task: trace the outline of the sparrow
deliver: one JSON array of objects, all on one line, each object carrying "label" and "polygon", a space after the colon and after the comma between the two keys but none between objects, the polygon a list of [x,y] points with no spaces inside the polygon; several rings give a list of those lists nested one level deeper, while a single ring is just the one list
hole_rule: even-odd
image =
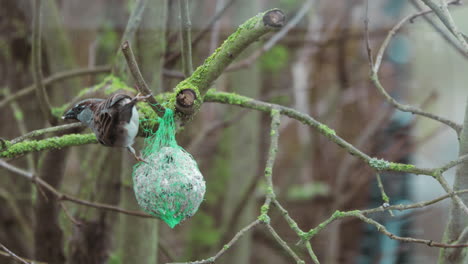
[{"label": "sparrow", "polygon": [[135,105],[138,101],[143,101],[152,95],[143,96],[139,93],[133,98],[125,94],[117,93],[106,99],[91,98],[80,101],[63,115],[61,119],[68,120],[75,120],[79,121],[90,128],[94,132],[99,143],[105,146],[126,148],[134,156],[137,161],[145,162],[142,158],[137,155],[133,147],[135,137],[138,133],[139,123],[139,115]]}]

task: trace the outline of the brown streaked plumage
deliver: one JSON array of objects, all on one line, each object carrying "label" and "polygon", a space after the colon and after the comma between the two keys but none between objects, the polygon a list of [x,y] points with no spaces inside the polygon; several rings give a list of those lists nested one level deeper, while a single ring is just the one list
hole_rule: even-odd
[{"label": "brown streaked plumage", "polygon": [[135,151],[132,146],[135,138],[138,132],[139,119],[135,104],[139,101],[144,100],[150,96],[142,96],[139,94],[133,98],[125,94],[117,93],[106,99],[101,99],[93,98],[84,100],[78,103],[71,109],[66,112],[62,118],[67,119],[78,120],[92,129],[96,136],[100,144],[112,147],[123,147],[128,149],[134,156],[136,160],[143,161],[140,157],[136,155]]}]

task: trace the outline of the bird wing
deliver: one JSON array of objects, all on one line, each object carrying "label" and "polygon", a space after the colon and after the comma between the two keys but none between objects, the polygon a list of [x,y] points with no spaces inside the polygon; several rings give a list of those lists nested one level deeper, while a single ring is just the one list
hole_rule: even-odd
[{"label": "bird wing", "polygon": [[[123,132],[119,128],[119,122],[129,122],[131,117],[132,109],[135,103],[129,95],[119,93],[110,97],[101,103],[98,108],[96,112],[94,121],[95,123],[95,128],[98,140],[101,144],[109,146],[113,146],[118,138],[118,134]],[[122,101],[126,99],[129,101]]]},{"label": "bird wing", "polygon": [[129,99],[129,100],[133,99],[129,96],[125,94],[119,93],[117,93],[105,100],[104,104],[104,108],[106,109],[110,109],[110,108],[115,106],[118,103],[125,99]]}]

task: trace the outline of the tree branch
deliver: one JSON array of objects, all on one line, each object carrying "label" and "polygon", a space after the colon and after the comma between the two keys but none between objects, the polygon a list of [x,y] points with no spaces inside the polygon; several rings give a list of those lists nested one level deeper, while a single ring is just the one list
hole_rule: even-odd
[{"label": "tree branch", "polygon": [[40,140],[30,140],[17,143],[13,145],[7,143],[6,149],[0,152],[0,158],[16,158],[31,152],[34,152],[52,149],[60,149],[65,147],[83,145],[93,143],[97,143],[96,136],[93,133],[89,134],[70,134],[59,137],[53,137]]},{"label": "tree branch", "polygon": [[36,94],[39,106],[42,113],[45,119],[49,124],[54,125],[57,123],[57,119],[53,115],[51,111],[51,107],[47,93],[43,84],[42,78],[41,41],[41,12],[42,0],[34,0],[34,16],[33,21],[32,44],[32,53],[33,75],[36,90]]},{"label": "tree branch", "polygon": [[418,168],[413,165],[390,162],[370,157],[337,135],[335,131],[324,124],[319,122],[310,116],[288,107],[260,101],[236,94],[223,92],[209,91],[206,95],[204,99],[205,102],[214,102],[244,107],[268,113],[273,109],[279,110],[281,114],[297,120],[306,125],[313,127],[321,134],[344,149],[352,155],[362,160],[376,170],[405,172],[430,176],[434,176],[436,171],[435,169]]},{"label": "tree branch", "polygon": [[260,14],[248,20],[243,24],[222,44],[220,48],[208,58],[205,61],[202,65],[198,67],[192,75],[178,84],[174,90],[175,102],[176,109],[187,116],[193,115],[199,108],[206,92],[209,88],[214,80],[217,79],[230,63],[248,46],[266,33],[273,31],[283,26],[285,18],[283,12],[277,9],[274,9]]},{"label": "tree branch", "polygon": [[[213,26],[224,14],[228,9],[236,0],[229,0],[211,19],[205,27],[196,35],[191,44],[192,47],[195,47],[203,37]],[[173,62],[181,56],[181,51],[177,51],[177,52],[170,55],[166,60],[165,65],[169,64]]]},{"label": "tree branch", "polygon": [[[442,26],[441,26],[433,21],[429,16],[425,15],[423,15],[423,19],[433,28],[438,32],[441,37],[457,51],[459,55],[460,55],[468,59],[468,53],[466,53],[457,41],[452,38],[451,39],[450,33],[443,30]],[[422,10],[421,6],[419,4],[416,0],[409,1],[414,7],[420,11]],[[460,0],[456,0],[448,2],[448,5],[459,4],[460,4]]]},{"label": "tree branch", "polygon": [[[122,46],[127,42],[133,40],[136,32],[142,20],[144,11],[146,7],[148,0],[137,0],[134,7],[132,11],[121,40]],[[120,76],[126,81],[127,72],[125,70],[126,62],[125,64],[125,59],[121,57],[120,50],[118,50],[116,60],[113,64],[112,74],[113,73]]]},{"label": "tree branch", "polygon": [[292,256],[296,263],[300,264],[304,264],[306,263],[297,256],[297,255],[287,244],[277,233],[270,224],[267,223],[266,226],[268,231],[272,234],[275,239],[283,248],[290,256]]},{"label": "tree branch", "polygon": [[247,58],[231,65],[225,71],[233,71],[250,66],[253,63],[265,53],[268,51],[282,39],[286,36],[288,32],[296,26],[304,17],[312,6],[314,2],[313,0],[306,0],[303,5],[299,9],[299,10],[292,19],[265,43],[261,48],[257,50]]},{"label": "tree branch", "polygon": [[[61,72],[52,75],[44,79],[43,79],[42,83],[45,88],[57,82],[62,81],[67,79],[81,76],[86,75],[92,75],[96,74],[109,73],[111,69],[110,66],[104,65],[106,66],[99,66],[92,68],[84,68]],[[16,100],[33,92],[36,90],[35,84],[31,85],[21,89],[17,92],[13,94],[5,96],[0,102],[0,107],[4,106],[11,101]]]},{"label": "tree branch", "polygon": [[[464,52],[468,54],[468,44],[462,33],[459,31],[448,9],[448,3],[444,1],[441,1],[441,5],[439,6],[431,0],[422,0],[426,5],[432,9],[432,10],[447,28],[455,37],[460,43],[464,51]],[[454,2],[460,3],[460,0]]]},{"label": "tree branch", "polygon": [[185,76],[190,76],[193,70],[192,59],[192,54],[191,31],[191,23],[190,18],[189,5],[188,0],[178,0],[179,5],[180,17],[180,26],[181,46],[182,64],[183,72]]},{"label": "tree branch", "polygon": [[20,257],[11,251],[1,243],[0,244],[0,249],[1,247],[4,251],[5,252],[0,251],[0,254],[11,258],[19,262],[26,264],[31,264],[31,263]]},{"label": "tree branch", "polygon": [[33,173],[24,170],[14,166],[0,159],[0,166],[10,171],[26,178],[36,185],[38,185],[48,191],[53,195],[60,201],[68,201],[77,204],[94,208],[99,209],[121,213],[129,215],[147,218],[155,218],[147,214],[136,211],[131,211],[120,208],[115,206],[87,201],[72,196],[61,192],[56,189],[40,178],[35,176]]},{"label": "tree branch", "polygon": [[74,129],[75,128],[84,128],[85,126],[81,123],[79,122],[75,122],[77,123],[74,123],[62,125],[51,127],[46,128],[32,131],[14,139],[10,141],[12,143],[10,144],[14,144],[24,141],[24,140],[34,138],[49,133],[61,132]]},{"label": "tree branch", "polygon": [[225,245],[222,248],[216,255],[210,258],[203,260],[198,261],[194,261],[178,263],[167,263],[170,264],[202,264],[215,263],[216,260],[221,256],[233,245],[247,232],[253,228],[261,223],[260,220],[256,220],[251,223],[242,229]]},{"label": "tree branch", "polygon": [[156,100],[148,86],[143,77],[136,61],[132,50],[128,41],[125,41],[122,45],[121,49],[124,54],[126,60],[131,73],[137,84],[137,87],[140,93],[144,95],[151,95],[147,100],[152,108],[158,116],[162,117],[165,112],[165,108],[160,104]]},{"label": "tree branch", "polygon": [[[454,122],[450,120],[424,111],[414,106],[401,104],[388,94],[380,82],[378,75],[385,51],[392,38],[403,25],[419,16],[425,15],[431,12],[431,10],[425,10],[417,13],[413,15],[408,16],[403,19],[392,28],[388,33],[376,56],[375,63],[374,65],[371,65],[371,74],[370,78],[373,83],[386,100],[388,102],[396,108],[404,112],[408,112],[429,118],[442,123],[450,127],[456,131],[457,135],[460,135],[461,129],[461,125]],[[369,60],[371,62],[374,60],[370,57]],[[371,57],[371,52],[367,54]],[[367,44],[369,42],[367,39]],[[367,48],[370,50],[370,47]],[[366,28],[367,31],[367,25]]]}]

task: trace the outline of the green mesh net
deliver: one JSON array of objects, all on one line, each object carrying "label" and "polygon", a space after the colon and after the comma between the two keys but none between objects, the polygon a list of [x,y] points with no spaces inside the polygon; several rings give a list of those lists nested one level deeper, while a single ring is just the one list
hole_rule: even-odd
[{"label": "green mesh net", "polygon": [[178,145],[175,139],[176,127],[174,121],[174,112],[167,108],[165,114],[159,123],[159,127],[156,133],[149,136],[145,141],[145,146],[143,150],[143,158],[147,163],[141,162],[134,166],[132,177],[134,184],[134,190],[138,204],[146,212],[163,220],[172,228],[184,220],[195,214],[203,199],[206,189],[205,182],[196,162],[191,155]]}]

